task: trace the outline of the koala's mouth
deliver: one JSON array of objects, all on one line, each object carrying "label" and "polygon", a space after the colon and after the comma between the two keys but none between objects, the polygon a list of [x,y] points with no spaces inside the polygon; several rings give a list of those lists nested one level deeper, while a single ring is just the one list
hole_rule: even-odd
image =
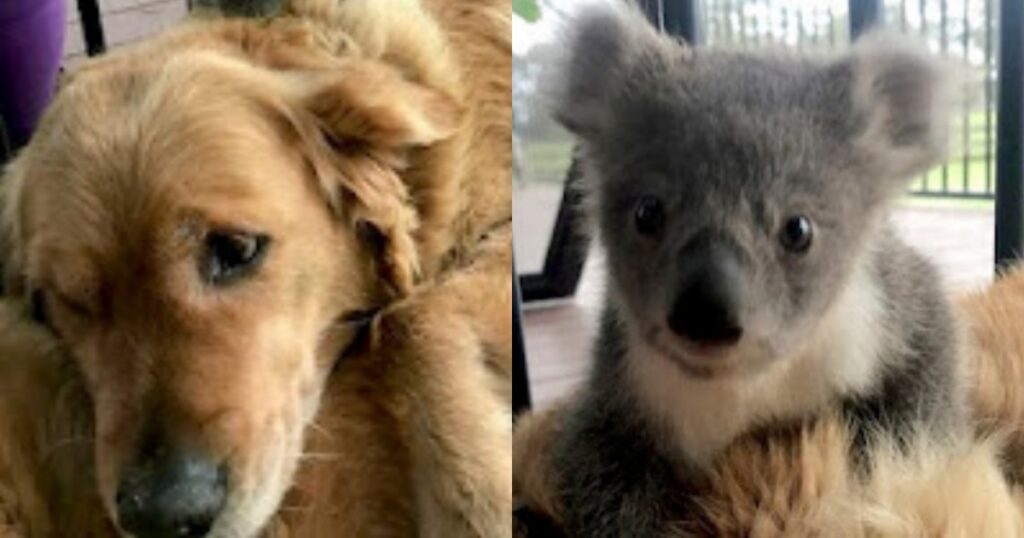
[{"label": "koala's mouth", "polygon": [[654,326],[640,335],[642,344],[652,352],[676,365],[685,376],[700,380],[753,376],[771,368],[772,363],[777,363],[778,351],[770,341],[749,336],[734,344],[728,345],[701,345],[678,338],[665,328]]},{"label": "koala's mouth", "polygon": [[654,351],[672,362],[688,376],[700,379],[708,379],[726,376],[736,371],[738,366],[738,354],[736,350],[737,345],[702,344],[672,337],[659,327],[655,326],[648,330],[644,338],[645,343]]}]

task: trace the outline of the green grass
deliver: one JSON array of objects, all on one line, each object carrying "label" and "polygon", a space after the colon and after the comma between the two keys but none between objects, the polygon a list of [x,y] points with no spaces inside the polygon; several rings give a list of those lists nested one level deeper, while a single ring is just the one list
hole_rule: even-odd
[{"label": "green grass", "polygon": [[[986,184],[986,167],[984,158],[978,157],[965,162],[962,158],[950,160],[947,164],[937,167],[915,181],[911,186],[911,192],[925,191],[930,192],[937,192],[945,190],[957,193],[964,192],[976,194],[981,194],[994,191],[994,177]],[[990,166],[990,171],[994,175],[994,160]],[[943,169],[945,169],[945,182],[943,178]],[[966,183],[964,174],[966,168]]]},{"label": "green grass", "polygon": [[563,182],[571,162],[571,155],[572,145],[569,140],[551,142],[533,142],[527,141],[523,143],[522,149],[526,172],[529,181],[544,182]]},{"label": "green grass", "polygon": [[[947,162],[930,171],[912,184],[911,191],[939,192],[943,190],[943,171],[945,170],[945,185],[947,190],[955,193],[964,192],[980,194],[994,191],[995,171],[995,132],[990,137],[991,160],[986,175],[985,116],[984,110],[975,110],[968,115],[969,127],[968,139],[963,142],[963,116],[954,119],[951,131],[952,139],[958,142],[951,147]],[[996,130],[993,117],[992,130]],[[968,161],[963,158],[969,156]]]},{"label": "green grass", "polygon": [[974,198],[942,197],[907,195],[900,202],[900,204],[912,207],[945,208],[962,209],[978,209],[990,211],[994,210],[994,200]]}]

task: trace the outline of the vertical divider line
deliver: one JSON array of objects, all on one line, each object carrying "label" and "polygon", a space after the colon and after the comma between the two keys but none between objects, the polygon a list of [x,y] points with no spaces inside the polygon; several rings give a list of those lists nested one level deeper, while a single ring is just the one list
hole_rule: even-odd
[{"label": "vertical divider line", "polygon": [[1024,40],[1021,33],[1024,28],[1024,3],[1019,0],[1000,0],[997,115],[997,138],[995,236],[995,259],[997,272],[1018,260],[1024,245],[1024,108],[1021,103],[1024,92]]},{"label": "vertical divider line", "polygon": [[519,287],[519,279],[515,276],[519,273],[515,272],[515,262],[513,261],[512,273],[513,277],[513,313],[512,317],[513,343],[513,370],[512,374],[513,390],[513,400],[512,405],[514,417],[523,411],[531,409],[532,400],[529,382],[521,308],[522,298]]}]

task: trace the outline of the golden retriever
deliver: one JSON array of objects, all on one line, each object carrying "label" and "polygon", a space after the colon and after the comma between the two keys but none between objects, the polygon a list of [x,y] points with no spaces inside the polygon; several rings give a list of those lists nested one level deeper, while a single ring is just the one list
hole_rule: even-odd
[{"label": "golden retriever", "polygon": [[[717,461],[710,479],[695,491],[687,492],[690,510],[681,515],[672,536],[895,536],[1024,536],[1024,302],[1024,267],[1009,271],[985,290],[964,295],[957,301],[967,336],[967,352],[963,354],[969,374],[972,412],[978,434],[974,442],[938,446],[913,440],[908,447],[881,447],[868,481],[848,464],[848,437],[840,419],[832,417],[770,436],[753,435],[729,448]],[[514,442],[515,496],[538,517],[547,518],[557,528],[560,510],[554,491],[558,472],[547,463],[548,444],[561,424],[563,408],[558,403],[540,413],[519,418]],[[531,529],[521,524],[516,535],[528,536]]]},{"label": "golden retriever", "polygon": [[[511,533],[508,392],[510,266],[510,8],[508,0],[292,0],[274,19],[195,19],[144,43],[89,61],[68,78],[33,138],[4,174],[4,291],[31,303],[73,365],[41,366],[25,348],[2,358],[0,372],[30,362],[43,371],[0,406],[0,465],[7,465],[6,489],[0,472],[0,507],[30,535],[110,535],[113,527],[136,536],[254,536],[263,529],[299,536],[380,535],[495,536]],[[65,445],[85,437],[94,463],[50,469],[56,462],[80,461]],[[30,408],[72,436],[41,430]],[[317,477],[296,470],[319,459],[331,460]]]}]

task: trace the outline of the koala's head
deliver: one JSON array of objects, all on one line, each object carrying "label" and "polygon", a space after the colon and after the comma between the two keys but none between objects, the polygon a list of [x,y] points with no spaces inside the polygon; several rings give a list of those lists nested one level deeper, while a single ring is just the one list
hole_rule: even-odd
[{"label": "koala's head", "polygon": [[600,236],[608,254],[611,295],[633,336],[699,377],[755,372],[798,351],[856,275],[862,273],[875,235],[881,233],[885,207],[914,177],[936,163],[944,153],[946,85],[940,61],[889,36],[872,35],[834,58],[695,49],[655,32],[638,13],[602,9],[584,13],[577,22],[555,95],[555,116],[578,137],[584,172]]}]

